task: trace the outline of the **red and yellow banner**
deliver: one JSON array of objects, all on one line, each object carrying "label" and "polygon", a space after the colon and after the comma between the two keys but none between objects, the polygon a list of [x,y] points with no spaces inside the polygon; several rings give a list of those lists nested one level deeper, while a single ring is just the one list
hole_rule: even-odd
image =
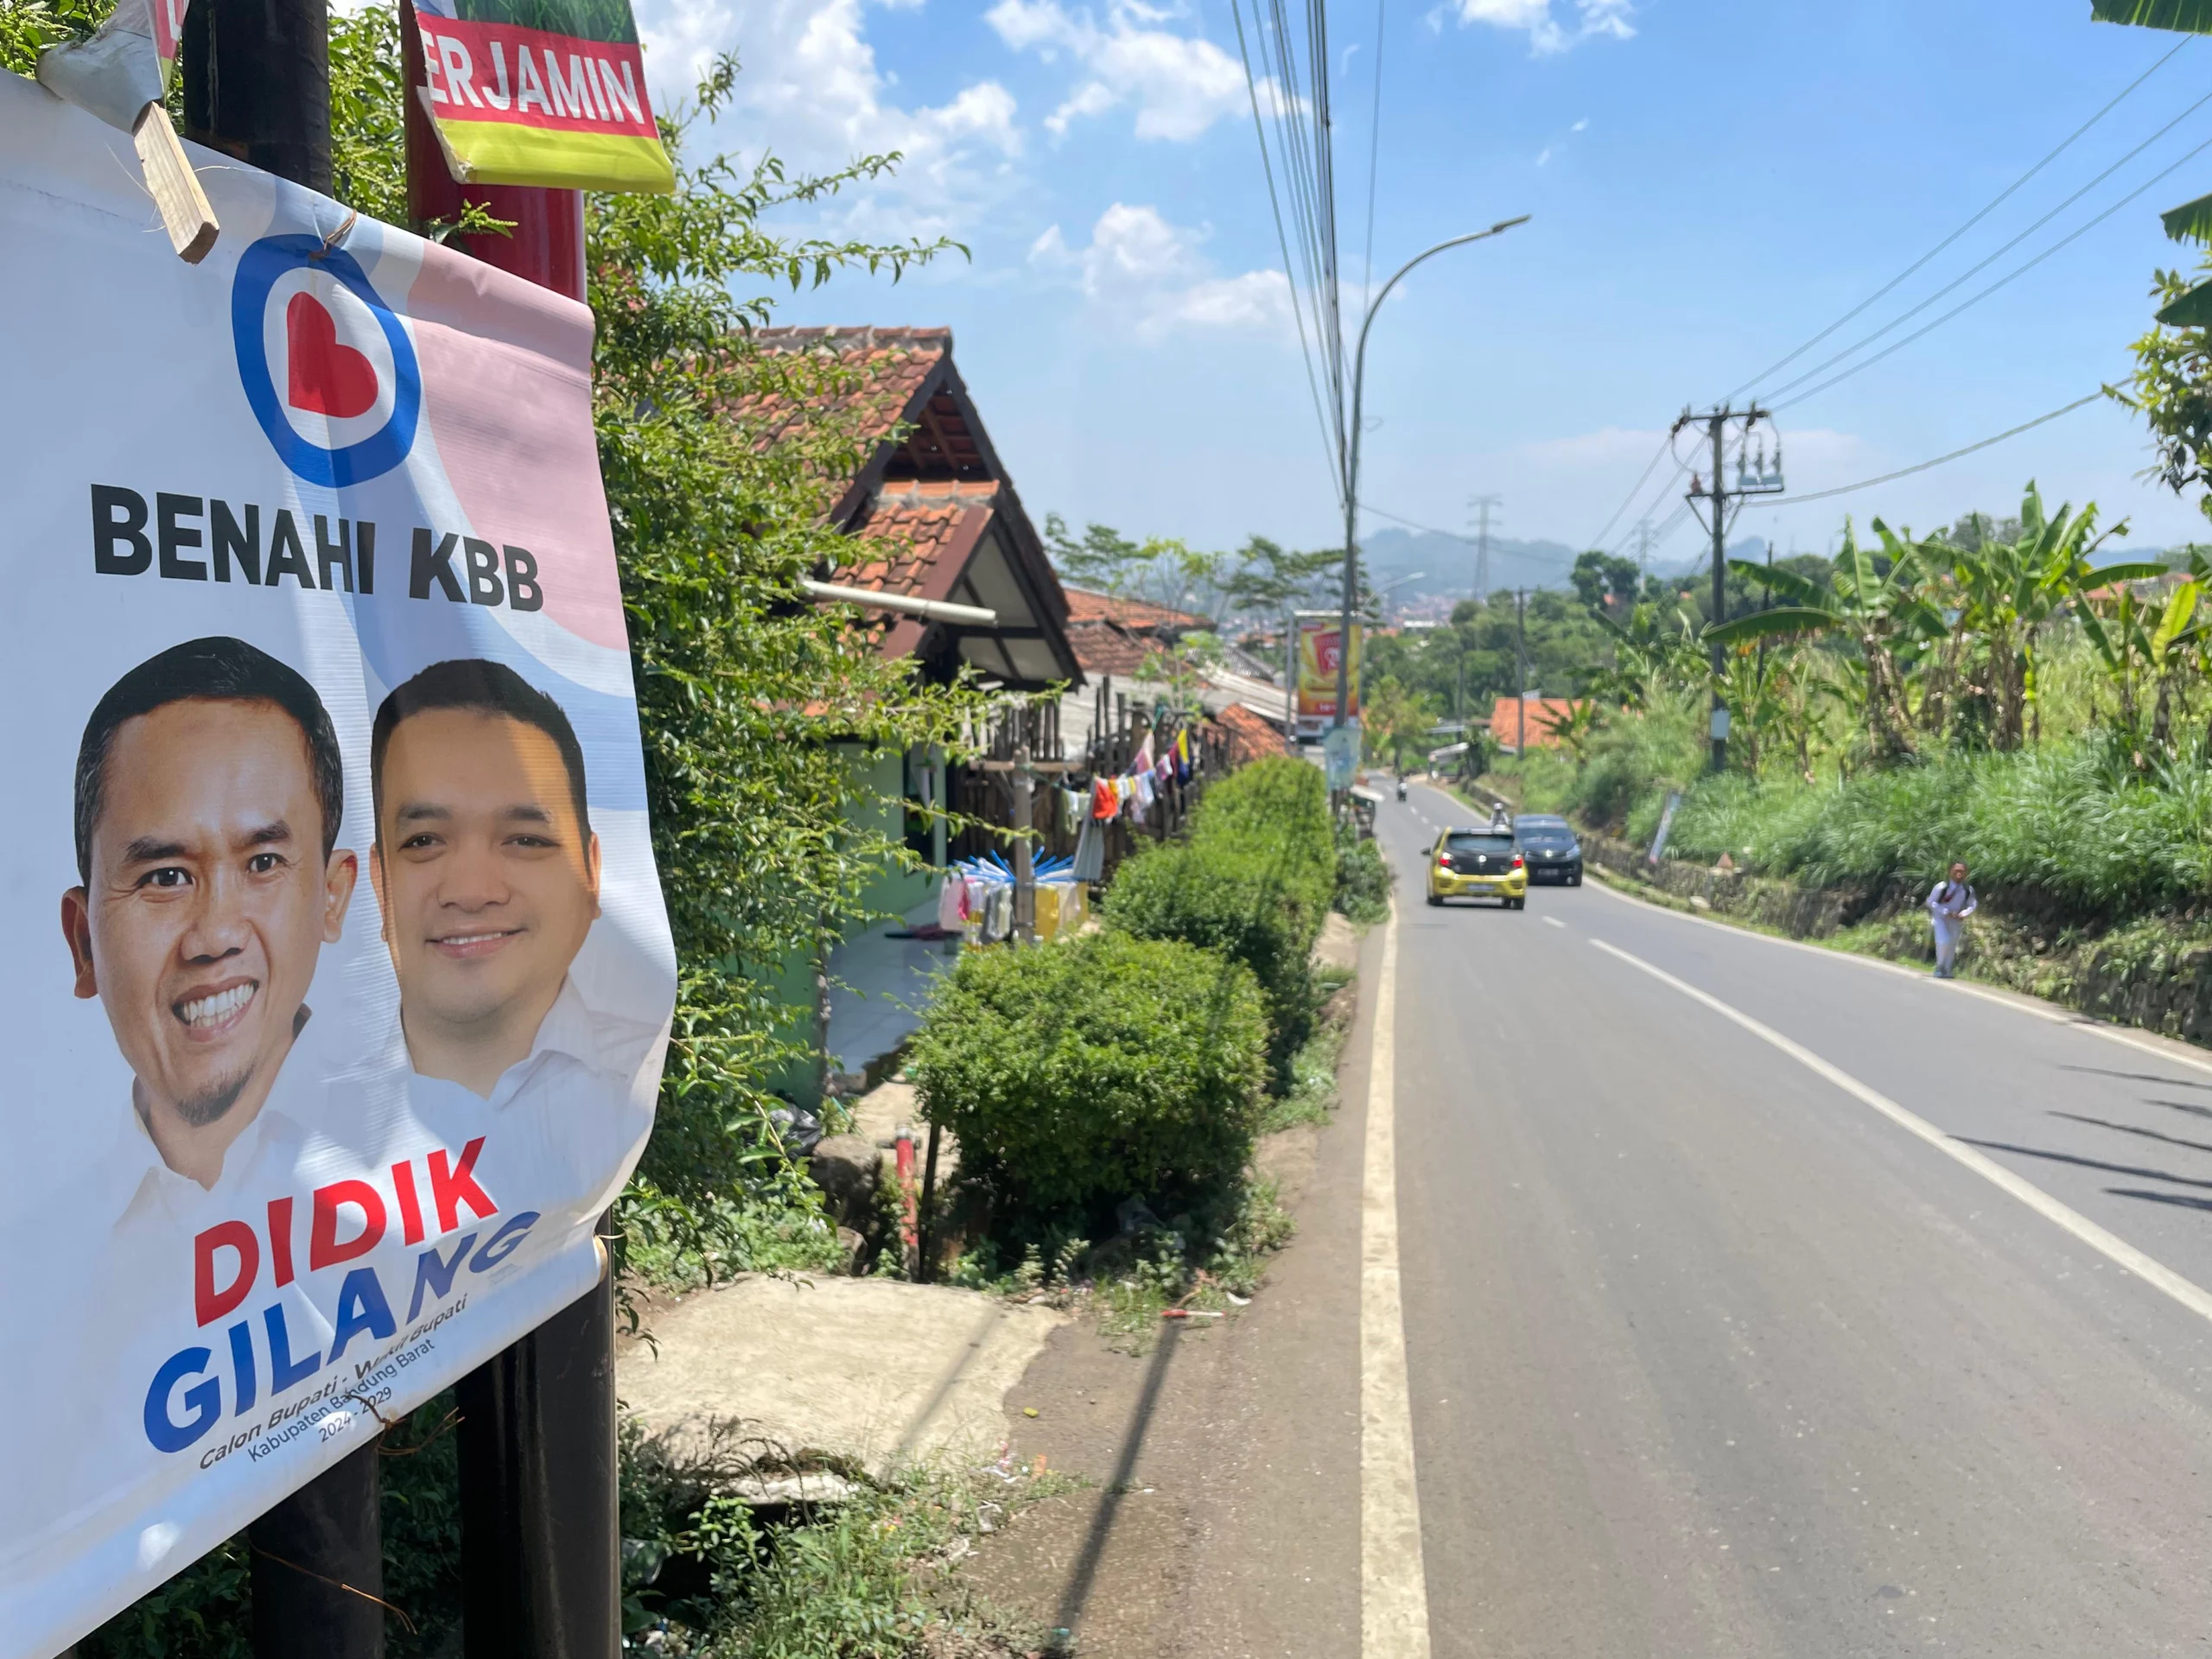
[{"label": "red and yellow banner", "polygon": [[[647,93],[643,58],[626,0],[559,7],[513,0],[462,0],[469,17],[441,15],[429,1],[414,10],[423,55],[424,79],[416,91],[430,118],[454,176],[463,182],[515,184],[622,192],[666,193],[673,189],[672,166],[661,143]],[[592,32],[587,35],[533,26],[548,21]]]}]

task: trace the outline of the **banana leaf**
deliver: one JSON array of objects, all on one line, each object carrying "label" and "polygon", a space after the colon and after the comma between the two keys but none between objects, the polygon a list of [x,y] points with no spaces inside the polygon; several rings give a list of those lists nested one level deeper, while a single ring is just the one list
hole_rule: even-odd
[{"label": "banana leaf", "polygon": [[2093,0],[2092,20],[2198,34],[2212,33],[2212,0]]},{"label": "banana leaf", "polygon": [[2172,301],[2156,314],[2156,321],[2162,325],[2173,327],[2197,327],[2212,326],[2212,281],[2200,284]]},{"label": "banana leaf", "polygon": [[1792,571],[1748,560],[1731,558],[1728,562],[1730,569],[1746,581],[1764,588],[1797,606],[1820,607],[1829,599],[1827,588]]},{"label": "banana leaf", "polygon": [[2170,567],[2158,561],[2127,561],[2091,568],[2082,578],[2083,585],[2100,587],[2114,583],[2145,581],[2169,575]]},{"label": "banana leaf", "polygon": [[1700,636],[1700,645],[1729,646],[1764,638],[1831,631],[1839,625],[1840,619],[1832,609],[1802,606],[1785,606],[1736,618],[1720,625],[1706,628]]},{"label": "banana leaf", "polygon": [[2177,586],[2169,601],[2160,620],[2152,636],[2151,653],[2154,661],[2163,665],[2169,652],[2187,626],[2198,602],[2199,590],[2196,583],[2190,580]]},{"label": "banana leaf", "polygon": [[2212,242],[2212,195],[2207,195],[2163,213],[2160,219],[2164,231],[2170,238],[2179,241]]}]

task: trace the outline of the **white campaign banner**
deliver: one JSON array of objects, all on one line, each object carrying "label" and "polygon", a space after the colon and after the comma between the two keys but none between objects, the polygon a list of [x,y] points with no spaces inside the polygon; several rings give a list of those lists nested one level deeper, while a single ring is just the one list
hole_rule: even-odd
[{"label": "white campaign banner", "polygon": [[0,1397],[0,1655],[47,1659],[597,1282],[593,1221],[620,1190],[648,1135],[674,999],[674,954],[651,854],[634,693],[589,404],[591,321],[586,308],[202,149],[192,152],[223,230],[204,264],[174,258],[122,133],[0,73],[0,315],[7,316],[0,610],[0,760],[15,805],[0,877],[0,924],[24,949],[0,1027],[8,1065],[0,1125],[0,1324],[10,1347]]}]

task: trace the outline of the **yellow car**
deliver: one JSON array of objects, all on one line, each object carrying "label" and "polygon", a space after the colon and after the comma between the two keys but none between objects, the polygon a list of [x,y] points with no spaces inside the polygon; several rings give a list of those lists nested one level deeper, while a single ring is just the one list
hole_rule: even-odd
[{"label": "yellow car", "polygon": [[1511,830],[1454,827],[1440,833],[1428,859],[1427,903],[1440,906],[1447,899],[1463,897],[1496,898],[1504,907],[1518,910],[1525,907],[1528,880],[1524,857]]}]

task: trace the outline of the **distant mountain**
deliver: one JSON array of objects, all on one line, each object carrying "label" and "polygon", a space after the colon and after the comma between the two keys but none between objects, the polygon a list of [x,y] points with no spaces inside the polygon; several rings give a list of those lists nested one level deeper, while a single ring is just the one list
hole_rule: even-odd
[{"label": "distant mountain", "polygon": [[[1472,592],[1477,550],[1471,543],[1439,533],[1391,528],[1372,532],[1362,543],[1370,584],[1379,588],[1395,578],[1420,572],[1421,575],[1391,589],[1391,600],[1399,605],[1420,597],[1461,598]],[[1493,535],[1491,544],[1491,580],[1493,588],[1567,588],[1579,550],[1549,540],[1521,541]],[[1654,573],[1669,577],[1686,577],[1709,570],[1709,552],[1703,550],[1654,563]],[[1754,536],[1730,545],[1730,557],[1759,559],[1766,555],[1767,543]]]},{"label": "distant mountain", "polygon": [[[1391,589],[1393,600],[1401,601],[1423,596],[1462,598],[1472,592],[1478,550],[1471,542],[1434,532],[1392,528],[1374,531],[1363,538],[1362,551],[1370,584],[1378,588],[1397,577],[1420,572],[1421,576]],[[1493,535],[1490,550],[1491,582],[1493,588],[1536,587],[1566,588],[1577,550],[1549,540],[1522,541]]]}]

